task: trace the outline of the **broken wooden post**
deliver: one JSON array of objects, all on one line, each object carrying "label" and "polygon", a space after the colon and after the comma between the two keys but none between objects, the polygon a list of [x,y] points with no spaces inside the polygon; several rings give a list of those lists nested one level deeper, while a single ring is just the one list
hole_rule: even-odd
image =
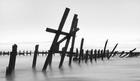
[{"label": "broken wooden post", "polygon": [[110,54],[107,58],[110,59],[110,58],[114,52],[117,46],[118,46],[118,42],[113,49]]},{"label": "broken wooden post", "polygon": [[[61,22],[60,21],[59,27],[57,31],[54,31],[56,34],[54,38],[53,42],[48,53],[48,55],[45,61],[42,71],[45,71],[49,63],[51,66],[52,59],[52,55],[54,52],[55,48],[53,47],[55,47],[61,33],[62,34],[63,33],[64,34],[62,31],[63,27],[67,17],[70,10],[69,8],[66,8],[63,16]],[[50,31],[54,29],[49,30],[51,29],[47,28],[47,32],[48,31],[54,32],[52,31]]]},{"label": "broken wooden post", "polygon": [[13,71],[15,69],[15,65],[17,52],[17,45],[15,43],[12,47],[12,52],[10,54],[10,58],[8,67],[6,67],[6,75],[10,75]]},{"label": "broken wooden post", "polygon": [[82,38],[80,48],[79,60],[79,64],[81,59],[83,60],[83,48],[84,38]]},{"label": "broken wooden post", "polygon": [[36,45],[35,48],[33,60],[32,66],[33,70],[36,66],[36,63],[38,52],[39,45]]}]

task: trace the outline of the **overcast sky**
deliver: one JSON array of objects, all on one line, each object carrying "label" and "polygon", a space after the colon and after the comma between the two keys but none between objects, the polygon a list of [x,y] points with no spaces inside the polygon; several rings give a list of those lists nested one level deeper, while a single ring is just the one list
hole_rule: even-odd
[{"label": "overcast sky", "polygon": [[12,43],[28,43],[32,42],[37,43],[35,42],[46,44],[44,43],[49,43],[53,40],[54,34],[50,33],[49,33],[45,31],[46,27],[57,29],[61,19],[64,11],[66,7],[69,7],[71,10],[64,28],[64,31],[68,31],[74,14],[78,14],[79,21],[78,26],[80,30],[77,34],[76,46],[79,46],[79,43],[82,37],[86,38],[85,39],[85,47],[89,48],[98,47],[103,47],[106,40],[107,39],[109,39],[109,46],[113,47],[115,43],[119,43],[120,48],[126,48],[126,46],[128,50],[137,47],[139,50],[140,44],[140,0],[0,0],[0,42],[1,44]]}]

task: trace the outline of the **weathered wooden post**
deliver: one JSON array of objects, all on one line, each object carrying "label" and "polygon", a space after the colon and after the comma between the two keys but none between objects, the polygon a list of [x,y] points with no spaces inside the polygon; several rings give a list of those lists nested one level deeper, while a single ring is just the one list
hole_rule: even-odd
[{"label": "weathered wooden post", "polygon": [[76,48],[75,58],[74,56],[73,61],[76,61],[78,58],[78,48]]},{"label": "weathered wooden post", "polygon": [[105,43],[104,50],[103,51],[103,55],[105,55],[107,43],[108,43],[108,38]]},{"label": "weathered wooden post", "polygon": [[101,56],[101,51],[102,50],[98,49],[97,54],[97,58],[100,58]]},{"label": "weathered wooden post", "polygon": [[97,50],[95,48],[94,53],[94,57],[96,63],[97,60]]},{"label": "weathered wooden post", "polygon": [[87,63],[89,54],[87,53],[90,51],[86,50],[85,59],[85,63]]},{"label": "weathered wooden post", "polygon": [[33,70],[36,66],[36,63],[38,52],[39,45],[36,45],[35,48],[33,60],[32,66]]},{"label": "weathered wooden post", "polygon": [[83,48],[84,38],[82,38],[80,48],[79,60],[79,64],[81,59],[83,60]]},{"label": "weathered wooden post", "polygon": [[101,59],[102,61],[104,57],[106,53],[106,51],[104,55],[103,51],[102,49],[100,53],[101,57]]},{"label": "weathered wooden post", "polygon": [[110,59],[110,58],[114,52],[117,46],[118,46],[118,42],[113,49],[110,54],[107,58]]},{"label": "weathered wooden post", "polygon": [[[79,29],[74,29],[75,27],[74,28],[75,23],[74,22],[76,21],[77,17],[77,15],[75,14],[73,19],[69,33],[66,37],[67,37],[67,40],[65,44],[64,50],[62,51],[62,55],[59,66],[60,69],[63,64],[64,58],[65,58],[65,54],[67,50],[70,40],[73,35],[72,36],[73,32],[75,35],[76,33]],[[75,40],[73,40],[73,42],[72,45],[73,43],[70,53],[73,53],[74,43]],[[70,54],[70,60],[68,61],[71,61],[72,57],[71,55],[73,54]],[[71,63],[70,62],[70,64],[71,64]]]},{"label": "weathered wooden post", "polygon": [[57,31],[52,29],[47,28],[47,30],[45,31],[53,32],[57,33],[56,34],[54,38],[53,42],[48,53],[48,55],[45,61],[42,71],[45,71],[49,63],[51,66],[52,58],[52,54],[54,53],[55,47],[61,33],[63,33],[62,30],[63,27],[67,17],[70,10],[69,8],[66,8],[63,16],[61,22],[60,21],[59,27]]},{"label": "weathered wooden post", "polygon": [[10,58],[8,67],[6,67],[6,75],[10,75],[13,71],[15,69],[15,65],[17,52],[17,45],[15,43],[12,47],[12,52],[10,54]]},{"label": "weathered wooden post", "polygon": [[[71,64],[73,53],[74,46],[75,42],[76,32],[73,33],[73,34],[71,46],[70,50],[69,61],[69,65],[71,65]],[[75,14],[73,18],[72,24],[73,28],[74,31],[78,31],[79,29],[77,27],[78,20],[77,16],[79,15]]]},{"label": "weathered wooden post", "polygon": [[89,59],[90,57],[90,61],[92,64],[93,54],[93,49],[92,48],[90,52],[90,56]]}]

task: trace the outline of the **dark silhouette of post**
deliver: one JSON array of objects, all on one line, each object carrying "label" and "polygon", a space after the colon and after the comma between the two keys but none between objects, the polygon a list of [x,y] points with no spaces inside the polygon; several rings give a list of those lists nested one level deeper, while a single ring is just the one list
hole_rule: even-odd
[{"label": "dark silhouette of post", "polygon": [[113,49],[110,54],[107,58],[110,59],[110,58],[114,52],[117,46],[118,46],[118,42]]},{"label": "dark silhouette of post", "polygon": [[97,54],[97,58],[100,58],[101,56],[101,51],[102,50],[98,49]]},{"label": "dark silhouette of post", "polygon": [[[69,67],[71,64],[73,54],[73,52],[75,41],[76,32],[73,33],[73,34],[71,46],[70,50],[69,61]],[[78,20],[77,17],[79,15],[75,14],[73,18],[72,24],[73,28],[74,31],[79,30],[77,27]]]},{"label": "dark silhouette of post", "polygon": [[78,58],[78,48],[76,48],[76,52],[74,56],[73,61],[76,61]]},{"label": "dark silhouette of post", "polygon": [[[71,34],[75,33],[74,34],[78,31],[77,30],[73,28],[75,28],[74,24],[75,26],[75,22],[77,18],[77,17],[76,13],[73,18],[73,19],[69,33],[67,36],[67,38],[64,49],[62,50],[62,54],[59,66],[60,69],[63,64],[64,58],[65,58],[65,54],[67,50],[70,40],[73,35]],[[70,52],[71,53],[73,53],[74,43],[74,41]],[[71,58],[70,59],[71,61],[72,57],[70,53]]]},{"label": "dark silhouette of post", "polygon": [[86,49],[85,59],[85,63],[87,63],[89,54],[88,55],[89,51],[87,50]]},{"label": "dark silhouette of post", "polygon": [[35,48],[34,55],[33,59],[32,68],[35,68],[36,67],[36,63],[38,52],[39,45],[36,45]]},{"label": "dark silhouette of post", "polygon": [[103,55],[105,55],[107,43],[108,43],[108,38],[105,43],[104,50],[103,51]]},{"label": "dark silhouette of post", "polygon": [[95,48],[94,53],[94,57],[96,63],[97,60],[97,50]]},{"label": "dark silhouette of post", "polygon": [[[69,8],[66,8],[63,16],[58,29],[55,36],[52,44],[48,53],[48,55],[45,61],[42,71],[45,71],[49,63],[49,65],[51,65],[52,59],[52,54],[54,53],[55,47],[61,33],[62,33],[62,29],[66,20],[67,17],[70,10]],[[48,27],[47,32],[49,29]]]},{"label": "dark silhouette of post", "polygon": [[79,64],[81,59],[83,60],[83,48],[84,38],[82,38],[80,48],[79,60]]},{"label": "dark silhouette of post", "polygon": [[106,51],[104,54],[102,49],[100,53],[101,59],[102,61],[104,57],[106,53]]},{"label": "dark silhouette of post", "polygon": [[15,65],[17,52],[17,45],[15,43],[12,47],[12,52],[10,54],[10,58],[8,67],[6,67],[6,75],[10,75],[13,71],[15,69]]},{"label": "dark silhouette of post", "polygon": [[89,58],[91,63],[92,63],[93,55],[93,49],[91,49],[90,53],[90,57]]}]

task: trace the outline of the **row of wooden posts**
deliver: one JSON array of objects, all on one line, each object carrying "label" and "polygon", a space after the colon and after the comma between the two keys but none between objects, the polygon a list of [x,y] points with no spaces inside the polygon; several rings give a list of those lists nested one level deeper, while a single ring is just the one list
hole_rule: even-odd
[{"label": "row of wooden posts", "polygon": [[[62,30],[68,15],[70,10],[69,8],[66,8],[64,12],[63,16],[59,25],[58,30],[53,29],[49,28],[46,29],[47,32],[50,32],[55,34],[54,39],[51,45],[49,50],[47,51],[47,55],[44,65],[42,69],[42,71],[46,71],[46,70],[49,64],[49,66],[51,66],[53,57],[53,54],[58,53],[61,55],[60,64],[59,62],[59,67],[60,69],[63,65],[63,63],[66,55],[67,56],[69,57],[69,66],[71,66],[72,60],[73,58],[73,61],[78,61],[80,64],[81,60],[85,60],[85,62],[87,62],[89,58],[90,59],[91,63],[94,58],[95,60],[96,62],[98,58],[101,58],[102,60],[106,57],[108,59],[110,59],[110,57],[117,54],[117,52],[115,50],[118,44],[116,44],[114,48],[113,47],[112,51],[106,50],[107,45],[108,41],[108,39],[105,43],[104,49],[102,50],[93,50],[95,51],[91,50],[86,50],[85,54],[84,51],[83,46],[84,42],[84,38],[81,39],[80,50],[76,49],[76,52],[74,52],[74,48],[76,35],[77,31],[79,31],[79,28],[77,27],[78,23],[78,16],[79,15],[75,14],[74,15],[70,29],[68,33],[63,31]],[[10,52],[10,58],[8,67],[6,69],[6,75],[7,75],[11,74],[15,67],[16,58],[17,52],[17,46],[16,44],[12,46],[12,52]],[[36,66],[37,54],[38,56],[39,50],[38,52],[39,45],[36,45],[35,48],[33,59],[32,68],[35,68]],[[65,40],[65,43],[62,49],[61,51],[60,48],[59,49],[61,43],[64,42]],[[68,51],[68,47],[70,43],[70,42],[71,38],[72,40],[70,48],[70,51]],[[61,34],[62,35],[65,36],[61,39],[59,38]],[[135,49],[131,51],[132,54]],[[58,40],[59,39],[61,40]]]},{"label": "row of wooden posts", "polygon": [[[126,57],[124,56],[128,55],[128,57],[136,56],[140,55],[140,53],[138,52],[132,52],[137,49],[134,49],[129,52],[128,52],[124,55],[122,56],[122,54],[124,54],[124,51],[123,51],[119,53],[116,51],[115,50],[118,44],[116,44],[112,51],[106,50],[106,48],[108,40],[106,42],[104,48],[104,50],[99,49],[97,50],[98,49],[92,50],[94,49],[88,50],[87,49],[84,53],[83,47],[83,43],[84,39],[82,39],[81,42],[80,50],[79,51],[77,47],[76,52],[73,52],[72,57],[73,61],[76,62],[80,63],[81,61],[83,62],[84,60],[86,64],[88,61],[89,60],[92,64],[93,59],[96,63],[97,59],[99,59],[104,60],[105,58],[109,60],[111,58],[109,57],[114,57],[115,55],[119,55],[120,57]],[[18,53],[17,52],[17,46],[15,43],[12,47],[12,52],[10,52],[10,56],[9,63],[8,67],[6,67],[6,75],[8,75],[12,73],[12,72],[15,68],[16,61],[16,57]],[[36,65],[37,57],[39,53],[38,48],[39,50],[39,45],[36,45],[35,48],[33,56],[32,68],[35,69]],[[69,59],[69,65],[71,65],[71,59]],[[62,65],[60,60],[59,69]],[[66,56],[70,57],[70,56],[69,52]],[[62,58],[62,55],[61,56]]]},{"label": "row of wooden posts", "polygon": [[[33,54],[33,51],[23,51],[19,50],[21,51],[17,51],[17,55],[22,56],[20,55],[25,56],[31,55],[30,56]],[[3,56],[10,55],[10,51],[0,51],[0,56]],[[38,55],[43,55],[41,56],[47,55],[48,51],[40,51],[39,50]]]}]

